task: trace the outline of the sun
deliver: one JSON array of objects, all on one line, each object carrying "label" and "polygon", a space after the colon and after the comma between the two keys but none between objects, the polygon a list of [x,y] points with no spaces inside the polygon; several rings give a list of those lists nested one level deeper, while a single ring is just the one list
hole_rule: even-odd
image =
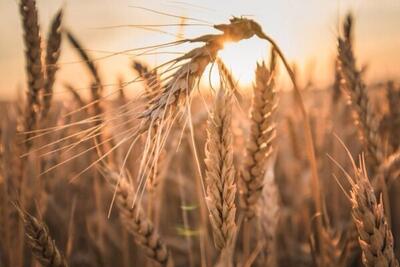
[{"label": "sun", "polygon": [[254,79],[255,63],[262,60],[266,60],[266,57],[269,53],[269,47],[265,43],[261,41],[256,38],[250,38],[252,39],[242,41],[238,43],[225,43],[224,48],[219,52],[219,56],[232,73],[235,79],[239,81],[239,86],[246,87],[250,86]]}]

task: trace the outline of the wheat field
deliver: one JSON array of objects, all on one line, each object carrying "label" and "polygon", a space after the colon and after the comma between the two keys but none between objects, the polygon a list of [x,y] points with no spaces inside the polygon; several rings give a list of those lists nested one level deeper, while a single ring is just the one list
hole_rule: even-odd
[{"label": "wheat field", "polygon": [[[211,25],[204,20],[142,7],[140,11],[170,17],[176,32],[169,43],[153,43],[127,51],[109,52],[99,56],[86,46],[76,29],[65,24],[66,4],[53,14],[49,29],[42,27],[37,0],[17,0],[21,25],[26,80],[21,81],[24,94],[0,104],[0,267],[45,266],[160,266],[217,267],[366,266],[399,266],[400,220],[400,82],[395,79],[381,79],[371,83],[364,78],[367,69],[359,59],[360,53],[357,49],[357,16],[350,11],[341,17],[334,45],[336,49],[330,75],[332,83],[322,89],[305,79],[277,40],[251,16],[239,16]],[[222,55],[227,43],[240,43],[252,38],[264,44],[266,57],[254,62],[251,85],[242,86]],[[162,55],[161,49],[190,44],[168,60],[153,64],[133,55],[126,69],[130,76],[118,75],[111,84],[104,79],[103,60],[127,53]],[[84,68],[80,76],[60,77],[60,71],[70,64]],[[185,28],[206,25],[209,33],[188,37]],[[74,52],[75,62],[64,63],[59,59],[66,47]],[[164,33],[163,25],[135,25],[151,31],[155,35]],[[211,71],[217,76],[217,82],[211,80]]]}]

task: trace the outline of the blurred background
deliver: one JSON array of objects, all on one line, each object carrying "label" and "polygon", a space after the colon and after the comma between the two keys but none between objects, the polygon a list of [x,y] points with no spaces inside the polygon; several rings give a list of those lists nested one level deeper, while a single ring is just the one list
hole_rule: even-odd
[{"label": "blurred background", "polygon": [[[333,60],[335,55],[337,30],[341,19],[348,10],[352,10],[356,18],[356,49],[359,63],[367,66],[367,81],[371,81],[395,78],[400,71],[400,65],[395,63],[400,61],[400,35],[398,31],[400,23],[400,0],[349,0],[345,1],[333,0],[314,0],[298,1],[294,0],[220,1],[205,0],[201,1],[170,1],[84,0],[38,0],[38,5],[42,35],[45,40],[51,19],[58,9],[63,6],[65,11],[64,26],[69,28],[79,39],[92,56],[96,58],[103,57],[111,52],[115,52],[177,40],[174,36],[179,31],[178,27],[163,27],[158,29],[169,33],[164,33],[129,27],[107,29],[103,27],[133,24],[159,24],[178,23],[180,19],[153,13],[133,7],[139,6],[179,16],[186,16],[207,21],[211,24],[226,23],[231,16],[247,16],[256,20],[280,45],[290,61],[296,64],[301,80],[311,80],[316,87],[323,88],[333,82]],[[0,45],[0,100],[12,100],[25,89],[25,79],[22,30],[17,1],[13,0],[1,0],[0,5],[0,30],[2,38]],[[240,44],[228,45],[221,55],[242,85],[247,86],[252,80],[255,60],[267,56],[268,50],[262,42],[254,38]],[[107,84],[115,83],[115,77],[122,74],[127,81],[135,77],[130,68],[131,60],[136,57],[132,53],[105,58],[97,62]],[[63,45],[60,63],[62,67],[57,79],[58,84],[72,75],[81,81],[80,87],[88,76],[81,73],[84,65],[75,63],[78,59],[66,41]],[[189,37],[212,32],[210,26],[190,26],[185,28],[184,36]],[[146,56],[142,59],[154,66],[175,55],[159,54]],[[167,52],[187,51],[181,47],[163,50]],[[61,86],[56,86],[55,90],[59,97],[63,95]]]}]

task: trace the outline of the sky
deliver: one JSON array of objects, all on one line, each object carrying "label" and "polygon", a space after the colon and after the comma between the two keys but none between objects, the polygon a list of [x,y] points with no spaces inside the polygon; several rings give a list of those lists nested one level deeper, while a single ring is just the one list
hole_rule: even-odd
[{"label": "sky", "polygon": [[[180,19],[156,14],[133,7],[139,6],[180,16],[185,16],[207,21],[209,25],[227,23],[230,16],[246,16],[259,22],[266,33],[273,37],[283,50],[290,62],[295,63],[304,82],[311,76],[317,86],[325,87],[333,80],[333,61],[336,50],[336,39],[339,24],[349,9],[355,14],[356,53],[359,65],[367,65],[367,80],[372,81],[382,79],[398,79],[400,71],[400,0],[266,0],[232,0],[228,1],[204,0],[200,1],[132,0],[37,0],[42,36],[45,40],[50,22],[58,9],[62,7],[65,13],[63,25],[74,33],[94,58],[104,57],[110,53],[177,40],[170,34],[176,34],[179,29],[172,27],[158,28],[169,34],[129,27],[105,28],[110,26],[134,24],[159,24],[178,23]],[[17,0],[0,0],[0,31],[2,38],[0,45],[0,99],[12,99],[26,89],[26,82],[21,20],[19,16]],[[256,61],[268,57],[268,46],[263,42],[254,38],[237,44],[228,44],[222,52],[221,56],[241,84],[245,86],[251,83]],[[129,53],[95,61],[106,83],[111,87],[121,75],[126,80],[133,80],[135,76],[130,67],[132,59],[143,60],[153,67],[169,59],[174,55],[161,54],[138,57]],[[58,74],[55,95],[61,97],[65,92],[62,85],[68,82],[83,91],[87,91],[88,75],[76,55],[67,42],[64,41],[60,60],[61,68]],[[209,26],[191,26],[184,29],[185,36],[193,37],[203,34],[216,32]],[[188,52],[188,47],[182,46],[176,48],[164,49],[163,52]]]}]

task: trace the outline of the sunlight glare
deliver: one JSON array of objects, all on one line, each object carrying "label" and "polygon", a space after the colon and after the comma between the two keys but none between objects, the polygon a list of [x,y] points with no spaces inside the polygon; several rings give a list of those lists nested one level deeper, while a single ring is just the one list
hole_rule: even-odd
[{"label": "sunlight glare", "polygon": [[256,38],[251,38],[251,39],[242,41],[238,43],[226,43],[223,50],[219,52],[219,56],[225,64],[231,71],[236,81],[238,80],[240,86],[247,87],[251,85],[254,79],[254,71],[256,67],[255,62],[259,62],[262,60],[266,60],[266,58],[269,53],[269,47],[265,43],[261,41]]}]

